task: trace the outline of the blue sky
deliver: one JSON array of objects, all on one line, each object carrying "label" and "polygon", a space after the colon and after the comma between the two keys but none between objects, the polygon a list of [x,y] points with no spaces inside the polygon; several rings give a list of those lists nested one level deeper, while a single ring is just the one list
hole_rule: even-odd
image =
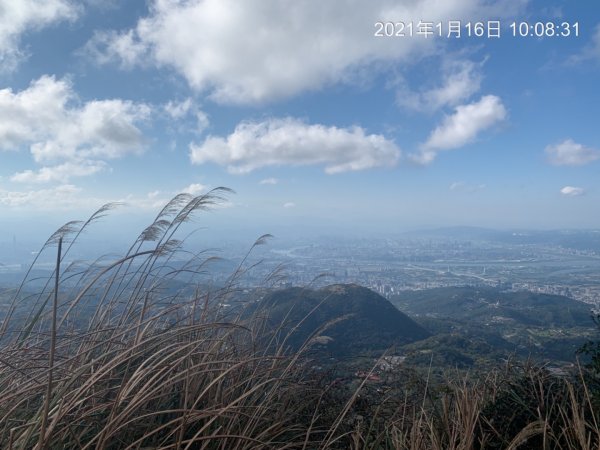
[{"label": "blue sky", "polygon": [[[275,233],[331,232],[384,233],[423,226],[471,225],[499,228],[600,228],[600,165],[600,7],[595,2],[510,0],[492,2],[480,0],[341,0],[326,2],[307,0],[158,0],[138,1],[0,0],[0,232],[7,237],[22,232],[47,234],[68,219],[85,217],[108,200],[128,203],[117,214],[126,225],[145,220],[178,191],[197,194],[217,186],[227,186],[238,192],[202,222],[212,229]],[[378,21],[392,23],[387,29],[397,33],[399,21],[413,26],[413,36],[375,36]],[[468,27],[480,21],[485,25],[500,23],[500,36],[468,36]],[[449,25],[460,21],[461,37],[447,36]],[[435,35],[426,37],[416,31],[430,22]],[[522,22],[536,27],[517,33]]]}]

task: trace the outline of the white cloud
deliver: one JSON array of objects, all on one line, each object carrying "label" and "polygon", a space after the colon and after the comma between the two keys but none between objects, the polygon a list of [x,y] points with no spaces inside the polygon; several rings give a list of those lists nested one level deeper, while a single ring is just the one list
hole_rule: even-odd
[{"label": "white cloud", "polygon": [[[81,104],[68,81],[48,76],[44,76],[32,82],[28,88],[16,93],[9,89],[0,89],[0,150],[17,150],[27,145],[36,163],[60,162],[58,166],[42,168],[39,172],[27,171],[13,176],[19,181],[45,181],[64,180],[69,167],[79,172],[73,176],[82,176],[83,171],[89,174],[95,173],[101,168],[102,160],[118,158],[130,153],[140,152],[143,148],[144,140],[138,125],[150,116],[151,109],[146,105],[118,99],[89,101]],[[70,161],[70,166],[63,164]]]},{"label": "white cloud", "polygon": [[96,157],[115,158],[132,151],[139,151],[143,143],[141,131],[136,127],[136,123],[149,117],[150,110],[148,106],[118,99],[89,101],[80,106],[71,104],[76,102],[76,97],[70,84],[64,80],[56,80],[52,77],[43,76],[21,92],[15,93],[10,89],[0,89],[0,149],[14,149],[29,144],[32,153],[37,161],[68,159],[76,157]]},{"label": "white cloud", "polygon": [[67,162],[55,166],[43,167],[37,171],[27,170],[15,174],[9,179],[14,182],[31,183],[36,183],[57,182],[66,183],[73,177],[82,177],[94,174],[106,168],[106,163],[101,161],[87,160],[79,162]]},{"label": "white cloud", "polygon": [[260,185],[274,185],[278,184],[278,179],[274,178],[266,178],[268,179],[264,179],[259,182]]},{"label": "white cloud", "polygon": [[[144,195],[135,194],[131,193],[124,197],[117,200],[118,202],[123,203],[129,207],[147,211],[154,211],[162,209],[176,194],[185,193],[195,196],[207,191],[208,187],[201,184],[193,183],[180,190],[169,192],[158,190],[148,192]],[[215,207],[225,207],[222,205],[218,205]]]},{"label": "white cloud", "polygon": [[7,190],[0,187],[0,206],[17,210],[23,208],[52,212],[57,211],[71,211],[75,210],[87,211],[91,208],[97,208],[104,204],[111,202],[117,202],[126,203],[136,208],[155,211],[165,205],[172,197],[161,196],[159,191],[151,192],[144,196],[129,195],[124,199],[90,196],[83,189],[72,184],[60,184],[49,188],[20,190]]},{"label": "white cloud", "polygon": [[560,166],[565,165],[575,166],[584,165],[596,160],[600,159],[600,151],[579,144],[570,139],[567,139],[557,144],[547,146],[545,150],[548,160],[551,164]]},{"label": "white cloud", "polygon": [[154,199],[159,198],[160,194],[161,196],[161,191],[159,190],[154,190],[156,191],[152,191],[148,193],[147,194],[147,198],[150,199]]},{"label": "white cloud", "polygon": [[[157,190],[146,193],[145,195],[129,194],[126,196],[115,201],[136,209],[154,211],[159,210],[166,205],[168,201],[173,197],[169,194],[165,194],[158,190]],[[106,204],[106,201],[102,202]]]},{"label": "white cloud", "polygon": [[180,119],[186,116],[190,111],[192,107],[192,98],[188,98],[180,102],[170,101],[164,107],[166,112],[174,119]]},{"label": "white cloud", "polygon": [[400,157],[400,150],[393,142],[380,135],[367,135],[361,127],[339,128],[334,126],[310,125],[292,118],[274,119],[263,122],[242,122],[227,138],[210,136],[200,145],[190,145],[190,157],[193,164],[200,164],[211,162],[226,166],[229,172],[239,174],[250,172],[261,167],[287,165],[326,165],[325,172],[331,174],[349,171],[357,171],[382,166],[394,166]]},{"label": "white cloud", "polygon": [[438,151],[458,148],[474,140],[480,132],[505,119],[507,112],[499,97],[491,95],[483,96],[479,101],[464,105],[458,106],[453,114],[445,117],[442,124],[437,127],[430,135],[428,139],[421,147],[421,153],[412,156],[416,162],[426,164],[434,161]]},{"label": "white cloud", "polygon": [[287,209],[292,208],[294,208],[296,206],[294,202],[287,202],[283,204],[283,207]]},{"label": "white cloud", "polygon": [[[204,191],[208,190],[208,187],[197,184],[193,184],[183,189],[183,191],[169,192],[165,192],[157,190],[149,192],[144,195],[130,194],[116,201],[124,204],[129,207],[146,211],[156,211],[161,209],[176,195],[182,192],[191,194],[192,195],[197,195]],[[223,201],[223,202],[213,205],[212,209],[221,209],[230,208],[236,206],[230,201]],[[101,204],[116,200],[105,200],[102,202],[95,202]]]},{"label": "white cloud", "polygon": [[24,56],[23,52],[19,47],[21,36],[28,31],[42,28],[56,22],[63,20],[72,20],[77,17],[78,9],[73,2],[66,0],[0,0],[0,71],[6,71],[15,69],[20,59]]},{"label": "white cloud", "polygon": [[181,74],[194,89],[209,92],[216,101],[230,103],[250,103],[287,97],[351,78],[358,68],[372,68],[382,64],[405,62],[413,63],[443,40],[414,37],[395,38],[375,37],[375,21],[401,21],[405,22],[463,20],[485,17],[501,17],[521,11],[526,0],[504,0],[499,6],[483,0],[427,0],[408,2],[393,0],[344,0],[338,1],[250,0],[153,0],[149,16],[139,20],[135,28],[122,33],[106,32],[97,35],[88,45],[88,50],[98,62],[115,60],[126,66],[153,61],[156,65],[169,67]]},{"label": "white cloud", "polygon": [[182,190],[183,193],[187,193],[195,196],[200,194],[206,191],[207,187],[201,184],[197,183],[193,183],[188,186]]},{"label": "white cloud", "polygon": [[[156,190],[141,194],[129,194],[122,198],[90,196],[81,188],[71,184],[61,184],[51,188],[20,190],[7,190],[0,187],[0,209],[4,207],[14,209],[25,208],[29,210],[34,209],[42,211],[71,211],[75,209],[89,212],[89,208],[96,208],[104,204],[111,202],[123,203],[130,208],[147,211],[158,211],[168,203],[176,193]],[[233,206],[232,202],[225,202],[216,207],[225,208]],[[197,190],[199,185],[191,184],[187,189],[192,191]]]},{"label": "white cloud", "polygon": [[565,186],[560,191],[562,195],[571,197],[580,196],[585,194],[585,191],[582,187]]},{"label": "white cloud", "polygon": [[93,61],[99,64],[106,64],[114,61],[117,54],[121,68],[129,69],[138,64],[145,64],[144,60],[139,56],[146,52],[147,46],[138,40],[133,29],[128,31],[120,34],[113,31],[104,31],[96,32],[90,41],[83,47],[83,54],[87,54]]},{"label": "white cloud", "polygon": [[600,23],[595,28],[594,33],[590,41],[579,53],[574,55],[569,58],[568,62],[575,64],[587,61],[593,60],[600,61]]},{"label": "white cloud", "polygon": [[443,75],[443,79],[441,85],[432,88],[428,90],[421,90],[417,92],[411,91],[407,86],[403,86],[398,90],[396,95],[397,103],[402,106],[419,111],[434,111],[446,106],[456,106],[461,102],[467,100],[474,94],[479,91],[482,79],[481,68],[484,63],[475,63],[470,61],[453,59],[445,61],[442,67]]},{"label": "white cloud", "polygon": [[22,191],[9,191],[0,189],[0,205],[15,208],[27,206],[28,207],[34,207],[41,210],[49,210],[71,208],[82,204],[81,199],[77,196],[82,190],[71,184],[65,184],[49,189]]},{"label": "white cloud", "polygon": [[195,133],[201,133],[206,129],[207,129],[210,123],[208,115],[196,106],[191,98],[188,98],[180,102],[170,101],[163,107],[170,117],[180,122],[188,116],[193,115],[196,122],[196,126]]}]

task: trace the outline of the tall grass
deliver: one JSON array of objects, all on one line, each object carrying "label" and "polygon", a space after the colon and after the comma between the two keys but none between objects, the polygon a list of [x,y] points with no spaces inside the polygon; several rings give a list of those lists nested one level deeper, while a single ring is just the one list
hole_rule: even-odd
[{"label": "tall grass", "polygon": [[[234,308],[222,308],[236,298],[239,279],[247,269],[247,256],[220,288],[202,282],[205,269],[214,258],[203,251],[193,255],[185,251],[182,224],[223,200],[230,191],[220,187],[202,196],[178,195],[166,205],[123,255],[99,258],[95,263],[66,262],[82,234],[117,205],[105,205],[84,222],[69,222],[48,239],[39,255],[54,251],[57,260],[53,274],[31,295],[32,269],[15,292],[0,328],[0,447],[8,449],[292,449],[412,449],[547,448],[585,449],[598,448],[600,433],[585,384],[554,377],[541,370],[529,368],[508,373],[490,373],[487,379],[476,381],[455,377],[441,388],[419,380],[382,393],[370,386],[366,377],[351,391],[310,370],[310,340],[298,352],[289,352],[279,330],[269,330],[259,317],[247,317]],[[252,247],[264,243],[264,235]],[[520,408],[525,414],[512,414]]]},{"label": "tall grass", "polygon": [[238,268],[223,288],[210,291],[204,286],[191,287],[211,258],[193,254],[184,265],[175,260],[185,254],[176,232],[196,212],[205,210],[221,200],[228,190],[220,188],[198,197],[179,195],[166,205],[123,256],[110,260],[102,259],[86,267],[74,263],[61,272],[60,268],[76,240],[84,230],[115,205],[107,205],[85,222],[71,222],[57,231],[45,244],[42,251],[57,251],[57,263],[52,279],[34,296],[23,296],[30,281],[27,277],[15,294],[0,330],[0,442],[3,448],[194,448],[201,447],[214,448],[283,447],[295,442],[312,442],[311,431],[297,426],[296,416],[305,413],[309,391],[302,383],[301,366],[279,348],[262,348],[256,345],[258,329],[236,317],[228,317],[218,308],[235,294],[236,282],[245,268]]}]

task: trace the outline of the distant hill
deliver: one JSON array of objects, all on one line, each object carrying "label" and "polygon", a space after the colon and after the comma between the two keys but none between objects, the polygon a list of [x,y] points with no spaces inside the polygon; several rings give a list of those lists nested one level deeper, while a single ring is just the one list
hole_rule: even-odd
[{"label": "distant hill", "polygon": [[570,249],[600,252],[600,230],[526,230],[522,229],[498,230],[476,227],[459,226],[410,231],[403,233],[404,236],[411,237],[438,238],[453,239],[465,241],[481,241],[496,242],[511,245],[554,245]]},{"label": "distant hill", "polygon": [[414,230],[403,233],[404,236],[413,237],[436,238],[447,238],[463,240],[479,240],[492,241],[508,233],[501,231],[479,227],[461,226],[456,226],[454,227],[448,227]]},{"label": "distant hill", "polygon": [[[415,291],[407,291],[391,298],[392,303],[435,335],[431,338],[410,346],[406,350],[432,350],[444,356],[451,355],[454,362],[466,365],[467,358],[474,360],[497,360],[500,356],[515,352],[524,357],[531,357],[545,361],[574,361],[577,349],[585,342],[595,336],[596,330],[591,318],[590,305],[562,296],[525,292],[508,292],[493,288],[469,287],[450,287]],[[461,355],[461,359],[452,355],[454,351]],[[461,343],[456,337],[468,339]],[[423,353],[422,360],[428,356]]]},{"label": "distant hill", "polygon": [[533,326],[558,327],[591,326],[590,306],[578,301],[560,295],[541,294],[524,291],[518,292],[504,292],[493,288],[451,287],[416,291],[406,291],[393,298],[393,304],[410,315],[484,322],[512,321],[524,325]]},{"label": "distant hill", "polygon": [[430,336],[429,332],[397,309],[387,300],[369,289],[356,285],[333,285],[320,289],[290,288],[269,293],[259,302],[254,305],[247,313],[255,313],[266,317],[270,330],[284,324],[280,334],[283,336],[296,327],[287,342],[294,348],[298,348],[318,330],[326,326],[315,341],[313,347],[329,352],[334,355],[349,355],[381,352],[392,346],[398,346],[424,339]]}]

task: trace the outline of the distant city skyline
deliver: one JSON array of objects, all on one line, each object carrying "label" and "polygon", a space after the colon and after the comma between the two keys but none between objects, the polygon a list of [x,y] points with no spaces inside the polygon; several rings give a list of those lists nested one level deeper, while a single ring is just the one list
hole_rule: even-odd
[{"label": "distant city skyline", "polygon": [[103,224],[108,236],[141,229],[171,197],[182,191],[195,195],[223,185],[236,190],[217,210],[198,220],[198,226],[240,238],[269,232],[278,235],[344,233],[382,234],[417,228],[471,225],[498,229],[517,228],[549,229],[600,228],[600,137],[597,126],[600,115],[600,8],[593,2],[522,0],[424,0],[407,2],[391,0],[317,2],[278,0],[158,0],[119,2],[52,0],[0,0],[0,223],[1,242],[12,243],[13,236],[42,238],[68,219],[84,219],[106,201],[127,203]]}]

